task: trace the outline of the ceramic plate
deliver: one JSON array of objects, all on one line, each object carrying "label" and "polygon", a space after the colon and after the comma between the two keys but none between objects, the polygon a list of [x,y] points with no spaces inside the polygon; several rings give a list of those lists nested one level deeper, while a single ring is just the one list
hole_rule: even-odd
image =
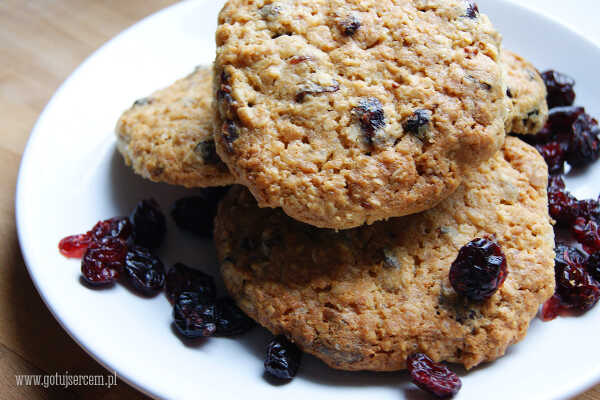
[{"label": "ceramic plate", "polygon": [[[426,397],[408,381],[406,373],[351,373],[332,370],[313,357],[305,356],[299,376],[289,384],[274,386],[263,378],[263,354],[269,335],[260,328],[238,339],[212,338],[201,342],[185,343],[174,334],[171,324],[171,307],[163,295],[150,299],[140,297],[119,285],[105,290],[91,290],[80,283],[80,262],[60,256],[56,245],[62,237],[87,230],[99,219],[128,214],[138,200],[154,196],[166,210],[175,199],[194,192],[142,180],[125,167],[115,148],[114,125],[119,116],[132,102],[188,73],[198,64],[211,64],[215,53],[214,36],[217,14],[224,1],[201,0],[183,2],[145,19],[108,42],[77,69],[55,94],[35,126],[22,161],[16,197],[18,231],[23,254],[35,285],[49,308],[68,333],[90,354],[107,368],[147,394],[160,398],[271,399],[390,399]],[[457,398],[485,399],[508,398],[546,399],[568,397],[596,383],[600,375],[600,348],[595,327],[600,326],[600,306],[580,318],[564,318],[548,323],[535,319],[525,340],[509,349],[504,358],[466,373],[458,367],[464,386]],[[479,0],[479,8],[489,16],[505,37],[505,46],[526,56],[541,70],[551,68],[569,73],[577,79],[577,103],[585,105],[591,114],[600,116],[600,81],[596,76],[600,62],[600,49],[556,22],[512,3],[496,0]],[[198,240],[181,232],[169,221],[169,233],[160,255],[167,266],[179,261],[218,275],[214,249],[209,241]],[[577,196],[592,197],[600,193],[600,162],[582,174],[568,177],[568,186]]]}]

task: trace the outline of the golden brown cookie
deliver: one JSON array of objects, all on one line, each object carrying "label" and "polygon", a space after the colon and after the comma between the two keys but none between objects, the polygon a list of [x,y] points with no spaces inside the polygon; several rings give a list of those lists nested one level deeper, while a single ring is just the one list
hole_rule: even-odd
[{"label": "golden brown cookie", "polygon": [[507,77],[507,95],[510,100],[510,108],[509,115],[506,122],[506,132],[510,132],[520,134],[534,134],[540,131],[544,125],[548,117],[548,108],[546,100],[547,94],[545,84],[536,68],[529,62],[510,50],[502,49],[502,59]]},{"label": "golden brown cookie", "polygon": [[215,87],[216,126],[215,137],[217,151],[238,181],[248,187],[262,207],[280,207],[293,218],[320,227],[345,229],[391,217],[410,214],[431,208],[448,196],[458,187],[466,171],[492,156],[502,146],[507,106],[499,50],[500,41],[488,18],[466,0],[229,0],[220,14],[216,36]]},{"label": "golden brown cookie", "polygon": [[[509,137],[502,151],[467,174],[459,189],[435,208],[422,213],[343,231],[320,229],[293,220],[277,209],[260,209],[247,189],[235,186],[220,205],[216,221],[215,240],[225,284],[241,308],[250,316],[275,334],[284,334],[305,351],[315,355],[336,369],[386,371],[404,369],[407,355],[422,351],[437,361],[443,360],[464,364],[467,369],[502,356],[509,345],[522,340],[539,305],[550,297],[554,290],[554,235],[547,209],[547,170],[544,161],[536,150],[518,139]],[[449,281],[448,271],[460,248],[472,239],[493,234],[506,256],[508,272],[505,282],[491,298],[482,302],[472,302],[456,294]]]},{"label": "golden brown cookie", "polygon": [[204,187],[230,185],[235,180],[216,153],[213,137],[212,90],[212,73],[209,67],[198,67],[193,73],[169,86],[135,102],[133,106],[120,117],[116,128],[118,148],[127,163],[137,173],[150,180],[189,187]]}]

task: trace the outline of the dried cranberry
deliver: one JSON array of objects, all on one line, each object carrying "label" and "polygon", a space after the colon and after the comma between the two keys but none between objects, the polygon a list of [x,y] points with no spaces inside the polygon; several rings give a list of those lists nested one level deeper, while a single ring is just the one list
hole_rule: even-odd
[{"label": "dried cranberry", "polygon": [[571,77],[553,70],[548,70],[541,74],[547,89],[547,101],[549,109],[559,106],[569,106],[573,104],[576,96],[573,88],[576,82]]},{"label": "dried cranberry", "polygon": [[548,197],[549,213],[552,218],[556,220],[559,225],[569,226],[576,218],[577,204],[577,199],[564,189],[564,187],[549,186],[548,191]]},{"label": "dried cranberry", "polygon": [[579,313],[583,313],[593,307],[600,297],[600,288],[595,280],[587,272],[583,266],[576,264],[573,260],[567,259],[567,263],[556,263],[555,267],[556,289],[555,293],[561,298],[561,308],[575,311]]},{"label": "dried cranberry", "polygon": [[584,265],[588,273],[595,279],[600,282],[600,252],[594,252],[586,261]]},{"label": "dried cranberry", "polygon": [[577,241],[580,242],[588,253],[593,253],[600,250],[600,228],[597,222],[581,217],[578,217],[575,221],[572,227],[572,232]]},{"label": "dried cranberry", "polygon": [[596,120],[584,113],[579,116],[572,125],[572,134],[567,155],[567,160],[573,167],[583,167],[597,160],[600,153],[600,138],[599,140],[600,129]]},{"label": "dried cranberry", "polygon": [[175,202],[171,212],[171,215],[178,227],[192,232],[204,237],[212,237],[215,217],[219,200],[225,192],[223,189],[218,189],[210,188],[202,191],[200,195],[196,196],[181,198]]},{"label": "dried cranberry", "polygon": [[269,343],[267,347],[267,352],[264,364],[266,372],[275,377],[280,379],[289,380],[295,376],[299,368],[302,353],[296,345],[292,343],[283,335],[280,335],[273,338]]},{"label": "dried cranberry", "polygon": [[560,174],[564,172],[564,165],[566,154],[567,146],[560,142],[555,141],[544,144],[538,144],[535,146],[538,151],[543,157],[548,167],[548,172],[553,175]]},{"label": "dried cranberry", "polygon": [[175,301],[173,313],[175,326],[182,335],[189,338],[194,338],[211,336],[216,332],[215,315],[215,304],[212,302],[206,302],[205,298],[199,294],[194,292],[181,292]]},{"label": "dried cranberry", "polygon": [[131,220],[133,224],[133,235],[135,243],[141,246],[149,248],[156,248],[160,246],[166,234],[166,221],[158,203],[153,199],[146,199],[138,203],[131,216]]},{"label": "dried cranberry", "polygon": [[541,319],[544,321],[550,321],[554,319],[561,314],[562,310],[561,301],[560,297],[555,294],[543,304],[541,312]]},{"label": "dried cranberry", "polygon": [[127,246],[119,239],[110,237],[100,241],[94,241],[88,248],[83,256],[81,269],[85,281],[93,285],[102,285],[109,284],[115,281],[124,264],[127,251]]},{"label": "dried cranberry", "polygon": [[174,303],[176,299],[181,292],[190,291],[198,293],[199,295],[208,300],[214,300],[216,296],[216,289],[213,277],[198,270],[192,269],[181,263],[177,263],[168,272],[166,278],[166,291],[167,297],[171,303]]},{"label": "dried cranberry", "polygon": [[67,257],[74,258],[81,258],[89,246],[94,240],[89,232],[85,234],[74,235],[63,238],[59,243],[59,249],[60,253]]},{"label": "dried cranberry", "polygon": [[216,328],[216,336],[230,336],[242,334],[252,329],[255,325],[254,321],[250,318],[241,310],[240,310],[232,299],[227,297],[217,300],[215,312]]},{"label": "dried cranberry", "polygon": [[375,131],[382,129],[385,125],[385,117],[382,103],[376,98],[371,97],[369,98],[364,98],[359,101],[358,106],[352,110],[357,117],[362,129],[365,133],[369,141],[372,141]]},{"label": "dried cranberry", "polygon": [[147,295],[155,294],[163,288],[165,281],[164,265],[159,258],[151,253],[150,250],[140,246],[131,247],[126,255],[124,271],[129,283],[137,290]]},{"label": "dried cranberry", "polygon": [[492,296],[503,283],[507,275],[507,271],[506,258],[498,244],[494,241],[484,238],[476,238],[461,248],[456,259],[452,264],[449,275],[452,286],[458,293],[472,300],[479,301],[484,300]]},{"label": "dried cranberry", "polygon": [[426,355],[421,353],[411,354],[407,359],[407,368],[411,376],[411,380],[420,388],[438,397],[443,398],[454,396],[460,390],[462,383],[458,375],[453,372],[445,366],[441,364],[433,362],[433,360]]}]

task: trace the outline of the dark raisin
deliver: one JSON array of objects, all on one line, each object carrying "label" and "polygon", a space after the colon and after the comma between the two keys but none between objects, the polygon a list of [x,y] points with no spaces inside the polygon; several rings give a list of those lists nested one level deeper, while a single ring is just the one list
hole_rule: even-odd
[{"label": "dark raisin", "polygon": [[194,292],[181,292],[178,296],[175,302],[173,312],[175,326],[182,335],[189,338],[194,338],[211,336],[216,332],[215,315],[215,304],[212,302],[206,302],[205,298],[199,294]]},{"label": "dark raisin", "polygon": [[216,331],[215,335],[220,336],[232,336],[242,334],[252,329],[255,325],[254,321],[250,318],[241,310],[240,310],[232,299],[227,297],[217,300],[216,305],[215,313]]},{"label": "dark raisin", "polygon": [[67,257],[74,258],[81,258],[89,246],[94,240],[90,232],[84,234],[72,235],[64,238],[60,241],[58,246],[60,253]]},{"label": "dark raisin", "polygon": [[584,113],[579,116],[572,125],[572,134],[567,155],[567,162],[575,167],[583,167],[597,160],[600,153],[600,138],[599,140],[600,129],[596,120]]},{"label": "dark raisin", "polygon": [[177,263],[168,272],[166,278],[166,294],[169,301],[173,304],[180,293],[188,291],[197,293],[208,301],[214,301],[216,294],[216,289],[213,277],[201,271],[190,268],[181,263]]},{"label": "dark raisin", "polygon": [[150,250],[140,246],[131,247],[126,255],[124,271],[128,281],[135,289],[147,295],[153,295],[162,289],[165,283],[165,276],[164,265],[158,257],[152,254]]},{"label": "dark raisin", "polygon": [[347,36],[351,36],[355,34],[357,30],[361,27],[361,22],[357,16],[355,15],[351,15],[344,19],[340,22],[340,24],[341,30],[343,34]]},{"label": "dark raisin", "polygon": [[404,130],[414,135],[420,139],[423,140],[427,138],[430,123],[432,115],[431,111],[422,109],[418,109],[409,117],[404,121],[403,126]]},{"label": "dark raisin", "polygon": [[152,98],[148,97],[143,97],[145,98],[141,98],[135,101],[133,104],[134,107],[139,106],[152,104],[153,100]]},{"label": "dark raisin", "polygon": [[215,142],[211,138],[211,140],[202,141],[197,144],[194,150],[195,154],[197,154],[205,163],[210,164],[216,164],[221,161],[216,152]]},{"label": "dark raisin", "polygon": [[543,157],[548,167],[548,172],[553,175],[560,174],[564,173],[564,165],[568,146],[560,142],[555,141],[547,143],[534,145],[538,151]]},{"label": "dark raisin", "polygon": [[101,241],[94,241],[87,249],[82,260],[81,270],[85,281],[92,285],[106,285],[114,282],[118,276],[124,265],[127,252],[127,247],[121,239],[109,237]]},{"label": "dark raisin", "polygon": [[313,83],[312,82],[301,86],[300,90],[298,92],[295,97],[295,100],[302,103],[307,95],[316,95],[324,93],[330,93],[337,92],[340,87],[337,81],[334,80],[331,85],[327,86],[323,86]]},{"label": "dark raisin", "polygon": [[450,281],[454,289],[460,294],[472,300],[477,301],[484,300],[492,296],[503,283],[507,275],[507,271],[506,258],[500,247],[496,242],[486,238],[477,238],[468,243],[460,249],[457,258],[452,264],[449,275]]},{"label": "dark raisin", "polygon": [[133,236],[135,243],[141,246],[149,248],[156,248],[160,246],[166,234],[166,221],[158,203],[153,199],[146,199],[138,203],[131,216],[131,220],[133,224]]},{"label": "dark raisin", "polygon": [[507,87],[506,92],[507,97],[512,98],[513,98],[513,96],[512,92],[510,88],[508,88]]},{"label": "dark raisin", "polygon": [[215,217],[219,200],[220,200],[223,190],[208,188],[201,192],[198,196],[185,197],[177,200],[172,209],[171,214],[178,227],[187,230],[204,237],[212,237]]},{"label": "dark raisin", "polygon": [[557,71],[549,70],[541,74],[547,89],[547,99],[548,107],[552,108],[560,106],[569,106],[573,104],[576,96],[573,88],[576,82],[570,77]]},{"label": "dark raisin", "polygon": [[410,374],[412,382],[422,389],[438,397],[443,398],[454,396],[460,390],[462,383],[458,375],[453,372],[445,366],[434,361],[426,355],[421,353],[411,354],[407,359],[407,369]]},{"label": "dark raisin", "polygon": [[594,221],[581,217],[577,217],[572,227],[572,233],[576,240],[582,244],[584,249],[590,254],[595,252],[600,251],[600,229],[599,224]]},{"label": "dark raisin", "polygon": [[296,375],[299,367],[302,353],[296,345],[292,343],[283,335],[280,335],[273,338],[268,344],[266,357],[264,362],[264,366],[267,373],[279,379],[290,380]]},{"label": "dark raisin", "polygon": [[467,10],[465,15],[469,18],[474,19],[478,17],[479,13],[478,5],[474,2],[471,0],[467,0],[468,5],[467,6]]},{"label": "dark raisin", "polygon": [[363,131],[371,143],[376,131],[385,127],[385,117],[382,104],[377,98],[369,97],[371,98],[364,98],[359,101],[358,106],[353,109],[354,114],[356,115]]},{"label": "dark raisin", "polygon": [[594,252],[586,261],[584,265],[587,271],[595,280],[600,282],[600,252]]},{"label": "dark raisin", "polygon": [[233,151],[233,144],[238,137],[238,133],[237,124],[232,120],[226,120],[223,124],[221,131],[228,151],[231,152]]}]

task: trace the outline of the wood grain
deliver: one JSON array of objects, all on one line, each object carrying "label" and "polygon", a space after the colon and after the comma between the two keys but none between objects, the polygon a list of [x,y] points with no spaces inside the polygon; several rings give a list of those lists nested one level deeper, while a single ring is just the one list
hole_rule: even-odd
[{"label": "wood grain", "polygon": [[[0,163],[2,170],[0,177],[0,260],[2,278],[0,282],[0,399],[69,399],[74,398],[99,399],[143,399],[148,398],[122,382],[110,389],[83,387],[45,389],[33,386],[16,386],[15,374],[49,374],[69,372],[73,374],[108,374],[106,370],[85,353],[62,329],[42,302],[25,268],[18,244],[14,219],[14,194],[19,162],[29,134],[39,114],[61,82],[91,53],[109,39],[127,27],[144,17],[176,2],[171,0],[1,0],[0,4],[0,122]],[[600,385],[577,398],[579,400],[600,400]]]}]

